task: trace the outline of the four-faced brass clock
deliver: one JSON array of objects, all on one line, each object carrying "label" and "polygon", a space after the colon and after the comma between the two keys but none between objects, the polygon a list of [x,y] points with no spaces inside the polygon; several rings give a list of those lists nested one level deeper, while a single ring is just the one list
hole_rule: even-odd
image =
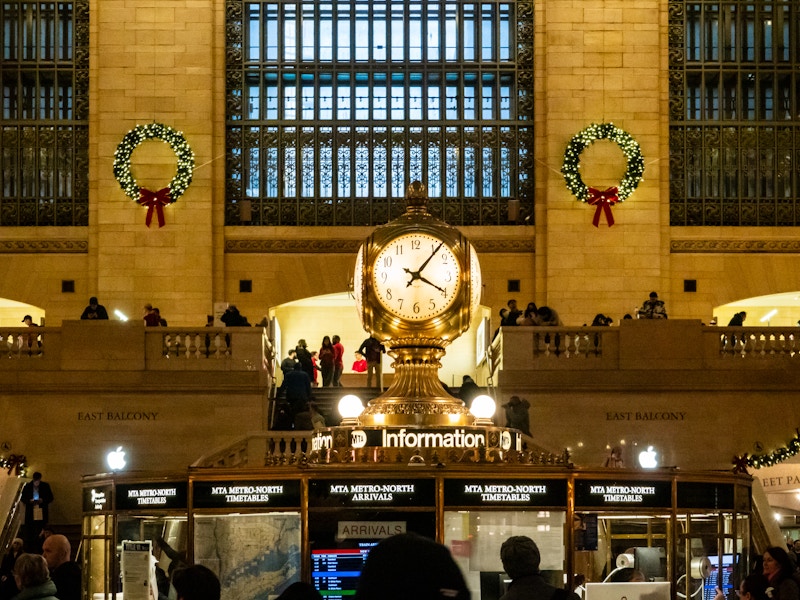
[{"label": "four-faced brass clock", "polygon": [[440,360],[449,344],[468,329],[480,301],[481,282],[479,265],[474,249],[462,233],[429,213],[423,185],[416,181],[410,186],[406,213],[387,224],[376,228],[359,250],[355,266],[354,293],[364,328],[383,343],[394,360],[395,375],[388,390],[371,401],[359,419],[361,425],[393,424],[438,425],[470,425],[473,419],[462,402],[447,393],[438,378]]},{"label": "four-faced brass clock", "polygon": [[383,308],[396,317],[410,321],[422,321],[440,316],[453,304],[462,288],[461,266],[457,257],[444,240],[431,233],[413,232],[400,235],[385,244],[373,261],[371,283],[376,298]]}]

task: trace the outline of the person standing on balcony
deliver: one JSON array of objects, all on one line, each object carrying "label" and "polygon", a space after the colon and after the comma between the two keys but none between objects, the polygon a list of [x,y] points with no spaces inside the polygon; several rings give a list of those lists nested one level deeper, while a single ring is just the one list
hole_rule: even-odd
[{"label": "person standing on balcony", "polygon": [[97,297],[90,297],[88,306],[84,310],[80,317],[81,320],[108,320],[109,318],[106,308],[98,303]]},{"label": "person standing on balcony", "polygon": [[521,317],[523,313],[518,308],[516,299],[510,299],[507,303],[507,310],[506,314],[502,317],[501,326],[517,326],[517,320]]},{"label": "person standing on balcony", "polygon": [[322,376],[322,383],[323,387],[328,387],[332,385],[335,363],[335,351],[330,336],[324,335],[318,355],[320,368]]},{"label": "person standing on balcony", "polygon": [[642,306],[638,311],[638,318],[643,319],[668,319],[664,301],[658,300],[658,294],[654,291],[649,294],[649,298],[644,302]]},{"label": "person standing on balcony", "polygon": [[372,388],[373,374],[375,377],[376,388],[382,386],[382,354],[385,353],[385,348],[376,337],[371,336],[363,341],[358,351],[365,357],[367,364],[367,387]]},{"label": "person standing on balcony", "polygon": [[160,324],[159,320],[159,316],[154,312],[152,304],[147,303],[144,307],[144,314],[143,319],[146,327],[159,326]]},{"label": "person standing on balcony", "polygon": [[310,352],[308,349],[306,339],[300,339],[297,344],[296,349],[296,356],[302,369],[308,376],[310,381],[313,381],[314,375],[314,367],[312,357]]},{"label": "person standing on balcony", "polygon": [[344,354],[344,348],[338,335],[334,335],[332,338],[334,353],[334,368],[333,381],[332,383],[333,387],[342,387],[341,381],[340,381],[344,366],[343,358]]},{"label": "person standing on balcony", "polygon": [[[728,324],[729,327],[742,327],[746,318],[747,314],[744,310],[733,315]],[[735,335],[731,335],[730,340],[731,346],[735,346],[737,339]]]}]

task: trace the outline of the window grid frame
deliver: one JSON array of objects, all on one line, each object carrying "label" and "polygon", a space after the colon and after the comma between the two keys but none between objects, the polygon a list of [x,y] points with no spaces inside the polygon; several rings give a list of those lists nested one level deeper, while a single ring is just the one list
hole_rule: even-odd
[{"label": "window grid frame", "polygon": [[[288,36],[295,49],[289,52],[279,40],[267,39],[280,31],[280,26],[267,24],[259,31],[259,47],[252,51],[246,42],[255,29],[247,26],[248,6],[258,5],[258,15],[284,15],[286,5],[296,6],[295,15],[309,14],[302,2],[252,2],[228,0],[227,93],[226,225],[377,225],[403,213],[405,189],[411,179],[433,180],[429,205],[433,213],[456,225],[507,225],[509,199],[520,199],[521,218],[533,217],[533,133],[532,92],[519,81],[532,81],[532,5],[504,2],[405,2],[399,5],[350,1],[316,5],[331,8],[332,52],[336,52],[338,37],[336,18],[344,5],[348,14],[386,14],[386,62],[375,61],[376,44],[372,38],[368,43],[369,60],[358,60],[356,43],[352,41],[358,26],[355,18],[348,21],[350,45],[349,60],[319,60],[322,49],[319,19],[313,28],[314,51],[302,58],[304,28],[297,25],[297,35]],[[447,21],[441,18],[455,7],[479,7],[483,4],[507,15],[511,48],[500,47],[498,33],[493,33],[494,60],[448,61]],[[423,43],[421,60],[390,61],[393,49],[391,42],[392,15],[402,15],[408,7],[420,7],[420,35],[428,36],[429,12],[438,16],[438,61],[428,61]],[[302,193],[299,184],[290,190],[285,182],[305,169],[318,171],[324,153],[335,180],[344,172],[354,182],[365,177],[384,184],[385,193],[376,195],[374,186],[366,194],[354,184],[345,196],[319,172],[314,173],[313,194]],[[443,175],[438,187],[434,178],[449,171],[445,154],[452,139],[461,145],[459,173],[474,168],[478,194],[467,196],[462,181],[457,194],[447,195]],[[462,112],[457,119],[448,119],[448,76],[459,78],[458,99],[462,98],[464,74],[477,80],[473,118]],[[463,161],[472,146],[478,157],[494,157],[495,163],[490,177],[495,193],[487,195],[481,188],[479,160],[473,167]],[[403,119],[393,118],[392,78],[402,78]],[[288,74],[295,77],[291,104],[283,90]],[[410,22],[403,18],[404,52],[408,55]],[[251,188],[254,164],[265,183]],[[495,77],[492,93],[482,92],[484,79]],[[331,104],[332,120],[320,113],[323,101]],[[240,220],[240,205],[249,207],[250,222]],[[475,52],[480,53],[480,23],[476,23]],[[269,78],[276,82],[268,94],[260,86]],[[491,107],[494,119],[483,118],[485,106]],[[386,118],[380,114],[378,97],[381,92]],[[518,65],[523,56],[531,59],[524,70]],[[250,80],[258,83],[256,94],[248,90]],[[334,136],[320,134],[323,128],[333,128]],[[303,93],[302,78],[314,93]],[[349,115],[341,106],[349,95]],[[425,118],[435,108],[440,118]],[[501,52],[509,56],[509,60],[496,60]],[[509,183],[500,189],[501,174]],[[438,152],[431,139],[440,138]],[[399,142],[404,156],[395,155]],[[409,86],[411,79],[419,79],[419,85]],[[270,176],[281,178],[278,183],[268,181]],[[277,156],[273,145],[279,140]],[[491,148],[480,146],[490,140]]]}]

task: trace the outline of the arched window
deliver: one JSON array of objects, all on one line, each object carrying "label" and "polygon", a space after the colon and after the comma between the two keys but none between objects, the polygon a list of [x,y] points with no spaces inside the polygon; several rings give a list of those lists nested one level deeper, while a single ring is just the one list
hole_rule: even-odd
[{"label": "arched window", "polygon": [[453,225],[504,225],[533,215],[533,5],[503,1],[401,0],[363,0],[258,2],[227,0],[227,132],[226,225],[373,225],[387,222],[403,212],[406,186],[415,179],[427,184],[430,210]]}]

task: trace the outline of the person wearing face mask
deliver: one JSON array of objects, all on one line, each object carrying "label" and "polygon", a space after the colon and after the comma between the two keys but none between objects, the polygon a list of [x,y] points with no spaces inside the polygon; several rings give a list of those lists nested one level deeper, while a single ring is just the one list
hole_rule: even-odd
[{"label": "person wearing face mask", "polygon": [[795,567],[786,550],[780,547],[769,547],[764,553],[762,559],[762,572],[767,581],[767,595],[773,600],[800,600],[800,587],[794,577]]},{"label": "person wearing face mask", "polygon": [[194,565],[176,569],[173,573],[168,598],[172,600],[220,600],[221,586],[218,577],[209,569],[202,565]]}]

